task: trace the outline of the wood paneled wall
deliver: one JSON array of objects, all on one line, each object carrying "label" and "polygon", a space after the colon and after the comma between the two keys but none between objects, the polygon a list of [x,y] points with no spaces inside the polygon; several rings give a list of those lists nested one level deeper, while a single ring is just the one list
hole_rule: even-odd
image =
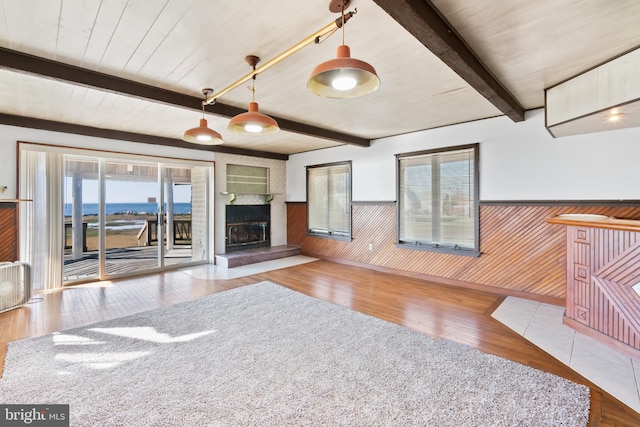
[{"label": "wood paneled wall", "polygon": [[[588,213],[601,214],[624,218],[640,219],[640,206],[567,206],[532,204],[482,204],[480,210],[480,248],[482,255],[478,258],[399,248],[396,245],[396,204],[389,202],[354,203],[352,211],[352,241],[348,242],[306,235],[306,203],[287,203],[287,229],[288,243],[301,245],[303,254],[384,270],[388,270],[460,286],[479,288],[511,295],[533,296],[550,302],[563,303],[566,295],[566,227],[546,223],[545,219],[564,213]],[[373,250],[367,250],[370,242]]]},{"label": "wood paneled wall", "polygon": [[0,262],[12,262],[17,260],[18,253],[17,238],[18,234],[17,229],[17,209],[15,203],[0,203]]}]

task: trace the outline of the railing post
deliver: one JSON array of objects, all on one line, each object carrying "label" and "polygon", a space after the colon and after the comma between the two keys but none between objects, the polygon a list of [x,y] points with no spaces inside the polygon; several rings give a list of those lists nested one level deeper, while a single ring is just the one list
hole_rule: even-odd
[{"label": "railing post", "polygon": [[87,246],[87,232],[88,224],[87,222],[83,222],[83,239],[82,237],[83,252],[87,252],[88,251]]}]

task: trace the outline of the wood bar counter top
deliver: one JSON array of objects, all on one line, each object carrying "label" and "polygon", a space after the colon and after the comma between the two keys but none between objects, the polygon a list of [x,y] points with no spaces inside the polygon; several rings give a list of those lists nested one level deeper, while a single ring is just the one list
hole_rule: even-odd
[{"label": "wood bar counter top", "polygon": [[547,219],[547,223],[575,226],[585,226],[597,228],[602,228],[618,230],[640,232],[640,220],[622,219],[612,217],[604,215],[590,214],[563,214]]}]

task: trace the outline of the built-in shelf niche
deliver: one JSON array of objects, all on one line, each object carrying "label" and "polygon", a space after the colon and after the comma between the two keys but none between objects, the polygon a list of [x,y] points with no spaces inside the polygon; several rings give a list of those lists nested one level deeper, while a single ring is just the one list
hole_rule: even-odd
[{"label": "built-in shelf niche", "polygon": [[221,194],[228,195],[228,204],[233,204],[239,195],[253,195],[264,196],[264,203],[267,204],[273,199],[273,195],[270,191],[269,168],[265,167],[231,164],[227,164],[226,175],[226,190]]},{"label": "built-in shelf niche", "polygon": [[226,187],[227,193],[246,194],[270,194],[269,175],[269,168],[243,165],[227,164],[227,183]]}]

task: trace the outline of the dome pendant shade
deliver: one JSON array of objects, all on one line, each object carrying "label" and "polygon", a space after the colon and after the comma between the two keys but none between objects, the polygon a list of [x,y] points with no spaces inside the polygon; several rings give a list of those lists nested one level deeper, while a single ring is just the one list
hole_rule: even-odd
[{"label": "dome pendant shade", "polygon": [[350,98],[368,94],[376,90],[380,84],[380,80],[377,75],[375,69],[369,64],[363,61],[356,59],[350,57],[350,48],[345,45],[340,45],[337,50],[337,58],[325,62],[319,65],[314,69],[310,78],[307,83],[308,89],[317,95],[332,98]]},{"label": "dome pendant shade", "polygon": [[250,102],[249,105],[248,112],[242,113],[235,116],[229,121],[228,129],[233,132],[244,135],[267,135],[279,131],[278,123],[272,118],[258,111],[258,103],[254,102]]},{"label": "dome pendant shade", "polygon": [[200,121],[200,125],[197,127],[189,129],[183,135],[182,139],[187,142],[205,145],[218,145],[223,144],[222,136],[217,132],[209,128],[208,127],[206,119],[202,118]]}]

